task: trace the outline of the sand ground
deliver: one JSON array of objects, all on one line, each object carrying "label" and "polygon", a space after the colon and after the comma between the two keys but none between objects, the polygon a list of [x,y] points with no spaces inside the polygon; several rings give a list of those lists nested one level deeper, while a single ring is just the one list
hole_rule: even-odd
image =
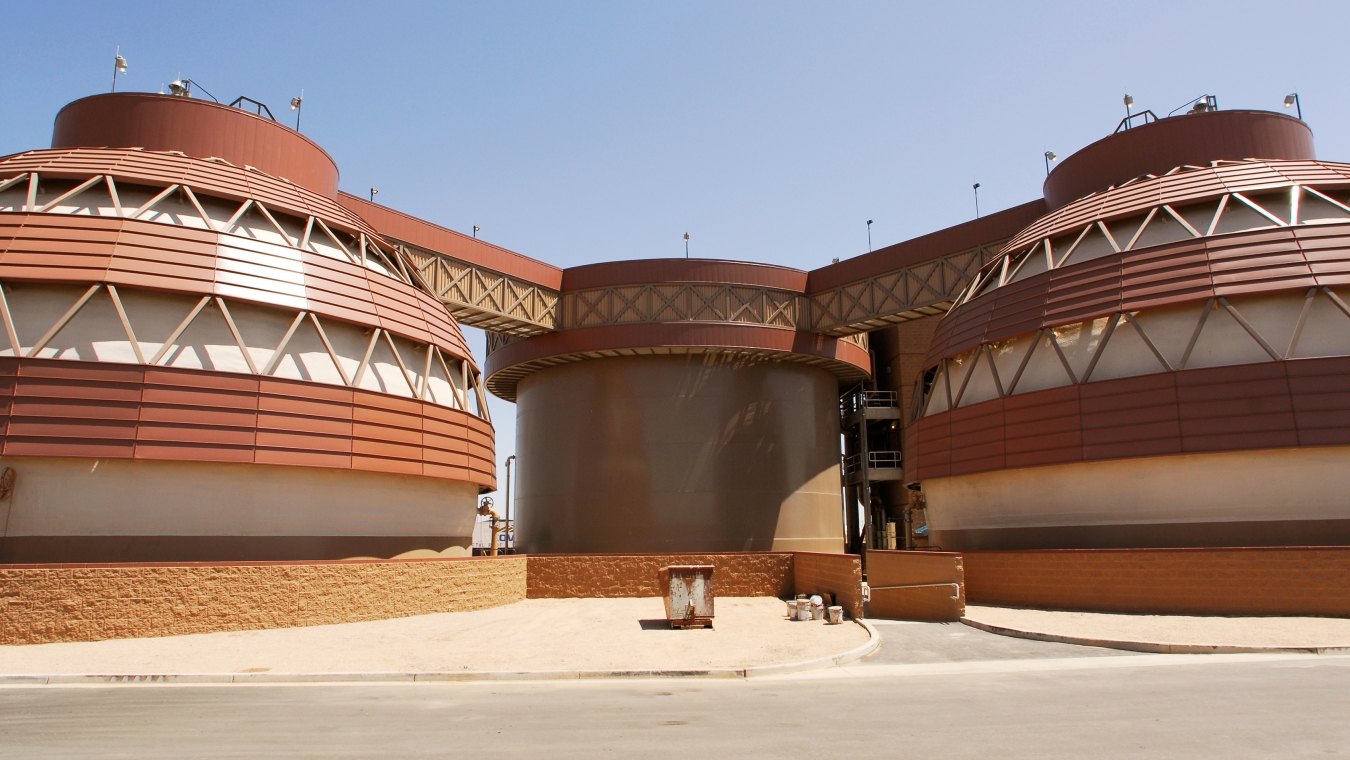
[{"label": "sand ground", "polygon": [[61,674],[357,673],[481,672],[735,669],[803,661],[842,654],[868,641],[867,631],[852,622],[832,626],[819,622],[788,622],[783,602],[773,598],[716,598],[714,626],[710,629],[671,630],[666,623],[661,598],[533,599],[481,611],[437,614],[368,622],[298,628],[22,646],[0,646],[0,675]]}]

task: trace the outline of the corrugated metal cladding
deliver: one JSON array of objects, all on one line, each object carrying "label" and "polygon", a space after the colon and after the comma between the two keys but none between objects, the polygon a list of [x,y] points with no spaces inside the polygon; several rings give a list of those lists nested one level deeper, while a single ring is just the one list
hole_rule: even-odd
[{"label": "corrugated metal cladding", "polygon": [[1304,289],[1312,287],[1342,285],[1350,281],[1350,224],[1330,224],[1308,227],[1259,230],[1170,244],[1063,267],[1044,275],[1004,286],[973,300],[950,313],[939,326],[928,355],[929,364],[984,343],[1098,316],[1224,296]]},{"label": "corrugated metal cladding", "polygon": [[5,214],[0,217],[0,279],[57,282],[104,282],[119,286],[149,288],[192,295],[225,295],[268,305],[286,305],[357,324],[383,328],[412,340],[435,345],[472,365],[472,356],[455,322],[432,296],[355,264],[308,252],[269,246],[284,253],[287,269],[299,266],[300,280],[255,276],[231,277],[230,268],[256,271],[268,254],[250,249],[246,239],[190,228],[120,218],[45,214]]},{"label": "corrugated metal cladding", "polygon": [[989,214],[978,219],[882,248],[813,270],[808,274],[808,294],[816,294],[851,283],[864,281],[894,271],[937,260],[947,255],[1008,239],[1043,215],[1046,209],[1043,201],[1038,199],[1009,209]]},{"label": "corrugated metal cladding", "polygon": [[550,290],[559,290],[562,286],[563,270],[492,244],[402,213],[347,193],[339,193],[336,200],[344,207],[379,229],[382,235],[499,273],[514,277]]},{"label": "corrugated metal cladding", "polygon": [[583,328],[548,334],[510,343],[494,351],[487,359],[488,387],[497,395],[509,400],[515,398],[515,386],[520,378],[537,368],[580,360],[609,351],[659,348],[705,349],[726,353],[740,350],[778,356],[784,360],[808,363],[818,360],[823,368],[844,379],[857,381],[871,372],[870,357],[863,348],[843,340],[794,330],[750,325],[733,325],[698,323],[619,325]]},{"label": "corrugated metal cladding", "polygon": [[1345,377],[1350,374],[1350,356],[1187,370],[1088,383],[997,399],[923,418],[919,423],[918,478],[946,477],[1011,468],[1186,453],[1231,451],[1305,446],[1350,445],[1350,394],[1346,393]]},{"label": "corrugated metal cladding", "polygon": [[395,398],[375,392],[297,381],[194,370],[43,359],[0,358],[0,455],[252,463],[408,474],[470,482],[491,488],[495,475],[491,424],[467,413],[416,400]]},{"label": "corrugated metal cladding", "polygon": [[1160,120],[1118,132],[1078,151],[1059,163],[1044,183],[1044,194],[1050,208],[1058,208],[1083,196],[1146,174],[1160,174],[1182,165],[1204,166],[1215,160],[1229,160],[1253,157],[1277,160],[1314,159],[1312,132],[1306,123],[1286,115],[1262,111],[1227,110],[1201,113]]},{"label": "corrugated metal cladding", "polygon": [[66,105],[57,115],[53,135],[52,148],[99,146],[181,151],[189,156],[221,158],[239,167],[252,166],[275,177],[281,177],[332,200],[337,194],[338,169],[331,156],[302,134],[273,121],[238,109],[202,100],[132,93],[89,96]]},{"label": "corrugated metal cladding", "polygon": [[240,201],[252,199],[262,202],[274,211],[281,211],[300,216],[314,215],[324,218],[330,226],[371,235],[378,234],[366,222],[333,200],[287,181],[250,169],[173,153],[122,149],[72,148],[68,149],[29,151],[0,159],[0,177],[12,177],[27,172],[37,172],[48,178],[82,178],[99,175],[112,176],[116,181],[164,187],[174,184],[182,184],[210,195]]},{"label": "corrugated metal cladding", "polygon": [[754,286],[774,288],[802,293],[806,289],[807,273],[800,270],[775,265],[715,260],[685,259],[645,259],[641,260],[610,262],[574,267],[563,272],[563,289],[567,291],[646,284],[691,282]]},{"label": "corrugated metal cladding", "polygon": [[1293,184],[1328,186],[1350,185],[1350,165],[1318,161],[1273,162],[1255,159],[1226,163],[1215,166],[1189,167],[1176,166],[1178,172],[1156,177],[1141,178],[1127,185],[1091,195],[1070,203],[1029,225],[1007,244],[1007,250],[1014,250],[1067,231],[1075,231],[1095,220],[1117,218],[1141,213],[1161,203],[1168,203],[1178,207],[1231,192],[1251,192],[1257,190],[1286,187]]}]

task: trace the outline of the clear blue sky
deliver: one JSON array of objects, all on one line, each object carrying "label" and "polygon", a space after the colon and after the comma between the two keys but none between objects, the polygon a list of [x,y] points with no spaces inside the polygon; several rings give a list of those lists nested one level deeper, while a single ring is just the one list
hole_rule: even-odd
[{"label": "clear blue sky", "polygon": [[[629,258],[682,256],[686,229],[694,256],[772,262],[807,269],[866,252],[868,218],[878,248],[973,217],[972,183],[979,182],[983,213],[1038,197],[1046,149],[1065,156],[1112,131],[1123,114],[1123,93],[1161,115],[1201,94],[1216,94],[1221,108],[1280,108],[1285,93],[1298,90],[1322,159],[1350,161],[1350,110],[1344,57],[1350,2],[1259,2],[1003,3],[631,2],[93,2],[15,3],[5,8],[8,63],[0,70],[0,155],[48,146],[55,111],[72,99],[108,90],[116,45],[131,63],[118,90],[155,91],[180,75],[194,79],[226,103],[241,94],[267,103],[285,121],[289,99],[304,89],[303,131],[335,156],[345,190],[362,195],[376,185],[382,203],[464,232],[479,224],[486,240],[560,266]],[[500,460],[515,449],[511,405],[495,405]],[[482,361],[480,334],[470,338]]]}]

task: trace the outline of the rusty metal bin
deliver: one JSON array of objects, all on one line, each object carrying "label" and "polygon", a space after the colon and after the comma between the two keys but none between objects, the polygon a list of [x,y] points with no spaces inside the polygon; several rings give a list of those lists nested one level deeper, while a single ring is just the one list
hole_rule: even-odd
[{"label": "rusty metal bin", "polygon": [[713,565],[674,565],[662,568],[660,574],[661,592],[664,600],[666,616],[672,628],[706,627],[711,626],[714,610]]}]

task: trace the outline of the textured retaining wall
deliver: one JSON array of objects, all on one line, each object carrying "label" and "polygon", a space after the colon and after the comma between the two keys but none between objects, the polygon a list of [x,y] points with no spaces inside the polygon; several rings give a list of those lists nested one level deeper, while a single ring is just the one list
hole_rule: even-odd
[{"label": "textured retaining wall", "polygon": [[793,554],[792,586],[795,593],[815,594],[825,592],[833,595],[835,604],[843,607],[846,614],[855,619],[862,618],[864,613],[861,588],[862,578],[861,558],[857,555],[799,552]]},{"label": "textured retaining wall", "polygon": [[1089,611],[1170,614],[1350,616],[1350,547],[1312,548],[1287,548],[980,551],[964,552],[967,597],[971,603]]},{"label": "textured retaining wall", "polygon": [[432,613],[473,610],[511,603],[526,598],[526,559],[522,557],[333,562],[161,565],[82,565],[0,566],[0,645],[154,636],[343,623]]},{"label": "textured retaining wall", "polygon": [[[965,613],[964,577],[962,556],[956,553],[870,550],[868,554],[868,583],[872,592],[867,614],[874,618],[928,621],[958,621]],[[906,585],[910,588],[887,588]]]},{"label": "textured retaining wall", "polygon": [[718,596],[771,596],[786,598],[793,594],[793,555],[789,553],[718,553],[714,554],[610,554],[532,555],[528,557],[527,597],[532,598],[594,598],[660,596],[659,575],[661,568],[671,565],[712,565],[714,594]]},{"label": "textured retaining wall", "polygon": [[715,592],[718,596],[769,596],[789,599],[793,594],[830,592],[852,617],[862,617],[860,559],[854,555],[769,552],[710,554],[545,555],[484,558],[368,561],[147,564],[0,565],[0,645],[158,636],[329,624],[488,608],[530,598],[659,596],[659,569],[674,564],[713,564]]}]

